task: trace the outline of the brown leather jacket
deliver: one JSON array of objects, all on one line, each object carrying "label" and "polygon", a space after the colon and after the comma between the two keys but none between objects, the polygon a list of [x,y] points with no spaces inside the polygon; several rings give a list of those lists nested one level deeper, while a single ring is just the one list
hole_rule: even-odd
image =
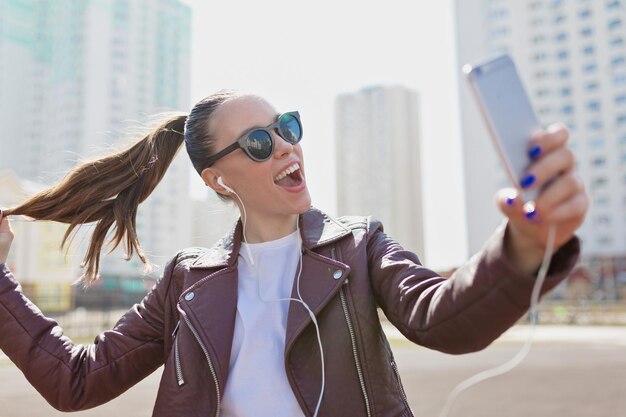
[{"label": "brown leather jacket", "polygon": [[[381,224],[364,217],[346,217],[335,220],[313,208],[300,219],[303,244],[301,295],[318,317],[326,363],[326,386],[319,416],[411,416],[390,347],[380,325],[376,307],[380,306],[390,321],[408,338],[418,344],[449,353],[463,353],[485,348],[527,311],[534,277],[522,275],[509,264],[503,254],[504,225],[499,228],[479,255],[473,257],[448,280],[421,266],[416,255],[407,251],[383,233]],[[164,364],[164,370],[152,416],[218,416],[222,394],[227,380],[237,301],[237,262],[241,239],[241,226],[239,222],[234,231],[210,249],[188,248],[181,251],[167,263],[162,277],[142,301],[127,312],[112,330],[104,332],[90,345],[74,345],[53,320],[44,317],[38,309],[24,297],[18,284],[4,263],[0,271],[0,347],[23,372],[33,386],[57,409],[68,411],[94,407],[117,396]],[[319,396],[321,373],[315,329],[306,310],[296,303],[290,303],[284,358],[288,380],[304,413],[311,416]],[[544,292],[554,287],[574,265],[579,251],[579,239],[573,238],[554,255]]]}]

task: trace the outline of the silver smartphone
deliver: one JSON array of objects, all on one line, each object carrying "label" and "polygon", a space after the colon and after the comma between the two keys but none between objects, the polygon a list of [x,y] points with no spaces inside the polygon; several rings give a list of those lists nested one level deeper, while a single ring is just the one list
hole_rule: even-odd
[{"label": "silver smartphone", "polygon": [[532,161],[528,155],[530,140],[533,134],[540,130],[541,126],[511,57],[507,55],[502,55],[474,65],[468,64],[462,68],[481,111],[484,120],[510,180],[522,195],[525,201],[534,200],[538,194],[539,189],[523,190],[520,186],[520,180]]}]

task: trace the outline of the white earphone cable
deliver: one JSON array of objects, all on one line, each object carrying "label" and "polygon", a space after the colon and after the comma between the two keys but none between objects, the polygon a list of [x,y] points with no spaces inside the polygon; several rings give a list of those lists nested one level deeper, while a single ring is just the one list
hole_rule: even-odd
[{"label": "white earphone cable", "polygon": [[454,402],[461,393],[471,387],[483,381],[503,374],[512,370],[522,362],[529,352],[531,347],[536,326],[540,291],[541,291],[553,253],[556,230],[555,225],[550,223],[544,256],[531,294],[531,302],[529,311],[531,323],[528,337],[525,343],[518,353],[510,360],[498,366],[486,370],[474,375],[458,384],[451,392],[448,397],[441,413],[439,417],[446,417],[448,416]]},{"label": "white earphone cable", "polygon": [[[266,300],[262,298],[260,287],[260,275],[257,281],[257,287],[259,299],[265,302],[288,301],[294,301],[300,303],[307,311],[315,327],[320,351],[321,365],[321,385],[320,394],[313,417],[317,417],[323,396],[325,387],[325,374],[324,357],[319,326],[313,312],[310,308],[304,301],[300,293],[300,279],[302,268],[302,241],[299,230],[299,214],[296,218],[296,227],[299,246],[298,251],[299,255],[298,270],[296,280],[296,285],[298,296],[298,298],[282,298]],[[242,226],[243,241],[248,242],[245,231],[246,229],[246,221],[247,215],[243,201],[233,189],[232,192],[237,198],[241,204],[243,213]],[[245,245],[250,260],[250,264],[254,266],[254,260],[249,245]]]}]

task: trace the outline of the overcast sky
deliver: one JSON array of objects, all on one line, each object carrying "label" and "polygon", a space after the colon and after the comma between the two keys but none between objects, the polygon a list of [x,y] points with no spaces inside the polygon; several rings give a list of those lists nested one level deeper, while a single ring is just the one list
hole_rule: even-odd
[{"label": "overcast sky", "polygon": [[[421,95],[421,128],[426,254],[418,254],[427,266],[437,269],[457,265],[466,258],[466,237],[461,170],[460,132],[457,89],[457,77],[463,63],[456,63],[453,0],[426,1],[422,0],[351,1],[321,2],[296,2],[283,0],[210,2],[199,0],[182,0],[193,8],[192,38],[192,104],[220,88],[249,89],[266,98],[280,110],[300,110],[306,135],[302,143],[307,168],[307,178],[314,206],[336,215],[333,114],[334,98],[342,92],[352,92],[371,85],[402,85],[416,90]],[[207,191],[199,177],[194,175],[194,190]]]}]

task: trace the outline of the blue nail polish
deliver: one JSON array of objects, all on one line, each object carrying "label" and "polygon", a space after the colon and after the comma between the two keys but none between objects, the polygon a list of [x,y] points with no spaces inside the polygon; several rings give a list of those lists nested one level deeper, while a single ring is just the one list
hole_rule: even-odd
[{"label": "blue nail polish", "polygon": [[536,217],[537,213],[536,209],[534,207],[532,210],[525,213],[526,218],[530,220],[532,220]]},{"label": "blue nail polish", "polygon": [[529,174],[521,180],[520,184],[522,188],[527,188],[534,184],[536,180],[536,178],[534,174]]},{"label": "blue nail polish", "polygon": [[513,206],[515,202],[515,197],[507,197],[506,200],[506,204],[509,206]]},{"label": "blue nail polish", "polygon": [[532,147],[528,152],[529,157],[534,160],[535,159],[540,156],[540,155],[542,151],[541,147],[538,145],[536,145]]}]

